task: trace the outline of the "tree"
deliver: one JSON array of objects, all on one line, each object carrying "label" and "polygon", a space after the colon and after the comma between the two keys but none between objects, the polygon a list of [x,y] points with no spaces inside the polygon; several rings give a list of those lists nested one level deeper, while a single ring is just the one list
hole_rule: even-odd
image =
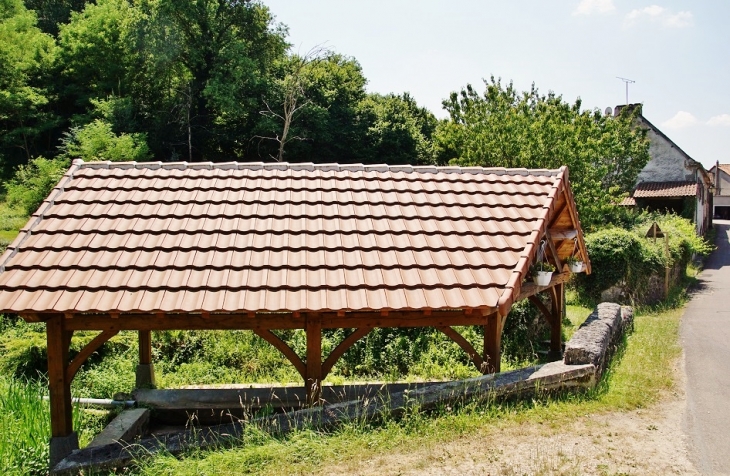
[{"label": "tree", "polygon": [[482,96],[469,85],[459,93],[453,92],[443,105],[450,115],[450,120],[441,122],[434,135],[435,149],[438,162],[480,166],[540,168],[557,168],[565,164],[569,167],[570,179],[584,229],[603,223],[613,215],[621,194],[631,190],[639,172],[649,159],[646,131],[633,126],[634,112],[625,110],[617,117],[604,115],[599,111],[582,111],[580,98],[570,105],[553,93],[541,95],[533,85],[530,91],[518,93],[510,82],[506,87],[493,77],[486,83],[486,90]]},{"label": "tree", "polygon": [[316,107],[311,96],[311,72],[326,55],[331,53],[320,47],[315,47],[303,56],[295,54],[288,57],[282,62],[282,68],[284,72],[279,78],[275,78],[272,82],[269,94],[274,97],[274,101],[264,97],[263,101],[265,109],[259,112],[270,121],[269,128],[274,129],[276,123],[280,122],[281,133],[270,136],[255,136],[256,139],[271,140],[278,144],[278,149],[276,157],[270,156],[279,162],[283,161],[285,148],[288,143],[294,140],[306,140],[305,137],[290,134],[293,123],[309,106],[311,110]]},{"label": "tree", "polygon": [[134,57],[130,67],[134,96],[155,140],[150,144],[154,149],[171,151],[173,156],[183,156],[190,160],[229,160],[246,148],[254,126],[259,121],[260,99],[269,85],[269,70],[276,61],[283,57],[286,47],[283,28],[274,24],[269,10],[259,3],[242,0],[194,0],[188,1],[160,0],[156,2],[141,2],[139,18],[130,42]]},{"label": "tree", "polygon": [[381,162],[391,164],[424,164],[433,163],[433,151],[431,138],[437,126],[437,121],[434,115],[426,109],[418,106],[416,102],[409,94],[399,95],[390,94],[386,95],[371,94],[360,103],[361,119],[368,124],[366,139],[369,155],[367,162]]},{"label": "tree", "polygon": [[49,74],[52,74],[56,51],[54,39],[36,27],[36,15],[25,8],[21,0],[0,0],[0,154],[6,167],[28,161],[33,155],[47,151],[42,141],[42,135],[56,124],[56,119],[48,107],[51,98],[47,87]]},{"label": "tree", "polygon": [[19,208],[28,215],[33,213],[56,185],[64,174],[69,165],[69,161],[39,157],[31,160],[28,164],[19,166],[16,170],[15,175],[5,185],[7,193],[6,200],[11,206]]}]

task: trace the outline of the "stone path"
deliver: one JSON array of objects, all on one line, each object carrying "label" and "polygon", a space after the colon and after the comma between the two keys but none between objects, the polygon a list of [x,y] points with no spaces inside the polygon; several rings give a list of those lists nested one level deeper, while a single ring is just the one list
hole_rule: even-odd
[{"label": "stone path", "polygon": [[730,221],[715,220],[718,249],[708,258],[704,271],[699,275],[700,287],[689,304],[682,320],[681,329],[681,342],[685,353],[686,387],[687,400],[684,421],[684,429],[687,435],[690,455],[701,474],[711,475],[730,474],[730,244],[728,240],[730,233]]}]

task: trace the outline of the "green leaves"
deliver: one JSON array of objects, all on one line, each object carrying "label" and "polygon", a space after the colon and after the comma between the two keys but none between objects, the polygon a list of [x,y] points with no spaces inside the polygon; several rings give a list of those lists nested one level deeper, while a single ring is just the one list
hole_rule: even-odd
[{"label": "green leaves", "polygon": [[11,206],[20,208],[28,215],[32,214],[49,194],[62,177],[69,165],[68,161],[62,160],[51,160],[39,157],[32,160],[26,165],[20,166],[11,180],[5,184],[7,192],[6,199]]},{"label": "green leaves", "polygon": [[451,119],[440,123],[434,135],[434,148],[437,162],[497,167],[556,168],[566,164],[569,168],[570,179],[583,227],[589,230],[606,222],[619,213],[615,205],[623,193],[631,190],[638,173],[649,159],[645,131],[632,126],[633,116],[626,111],[618,117],[605,116],[598,111],[582,111],[579,98],[573,105],[551,92],[542,96],[533,85],[530,91],[518,93],[511,83],[505,86],[492,76],[489,81],[485,81],[486,91],[481,95],[470,84],[458,93],[454,92],[443,104]]}]

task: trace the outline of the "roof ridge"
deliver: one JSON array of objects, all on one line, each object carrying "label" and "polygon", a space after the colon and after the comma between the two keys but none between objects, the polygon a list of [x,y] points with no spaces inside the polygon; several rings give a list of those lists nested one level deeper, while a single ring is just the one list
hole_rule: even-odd
[{"label": "roof ridge", "polygon": [[56,197],[63,193],[66,184],[73,179],[74,173],[85,163],[80,159],[75,159],[72,163],[68,170],[64,174],[48,196],[31,216],[28,224],[21,229],[16,237],[0,257],[0,273],[4,272],[6,263],[15,256],[19,248],[30,236],[33,228],[42,220],[45,213],[54,203]]},{"label": "roof ridge", "polygon": [[209,170],[215,169],[228,170],[277,170],[310,171],[388,172],[421,173],[461,173],[507,175],[536,176],[556,176],[562,169],[539,169],[488,167],[471,167],[449,166],[423,165],[419,166],[405,165],[371,164],[305,163],[271,162],[184,162],[163,162],[159,161],[149,162],[113,162],[109,161],[87,162],[77,159],[73,164],[78,164],[79,168],[100,169],[108,169],[112,168],[127,169]]}]

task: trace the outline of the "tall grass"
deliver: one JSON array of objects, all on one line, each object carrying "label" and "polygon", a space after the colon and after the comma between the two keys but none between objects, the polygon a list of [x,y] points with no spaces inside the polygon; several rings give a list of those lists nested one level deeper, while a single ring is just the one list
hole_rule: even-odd
[{"label": "tall grass", "polygon": [[0,474],[44,474],[47,470],[49,456],[48,451],[48,439],[50,435],[50,410],[48,402],[44,401],[42,397],[45,391],[45,385],[39,382],[23,382],[5,377],[0,377]]},{"label": "tall grass", "polygon": [[[0,475],[40,475],[48,473],[50,426],[50,404],[42,398],[47,394],[47,383],[42,380],[33,381],[17,379],[0,375]],[[73,409],[73,424],[79,436],[80,445],[85,447],[104,426],[110,415],[106,412],[95,412],[87,411],[75,405]]]}]

